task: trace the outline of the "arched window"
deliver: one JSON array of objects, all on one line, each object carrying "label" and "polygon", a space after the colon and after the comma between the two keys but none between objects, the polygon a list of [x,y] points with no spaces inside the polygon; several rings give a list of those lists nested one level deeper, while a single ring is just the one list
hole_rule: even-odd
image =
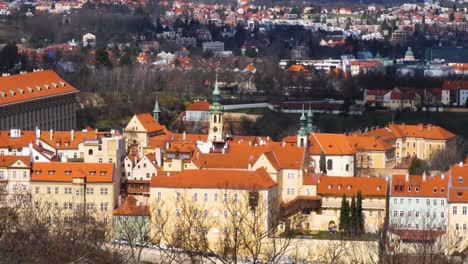
[{"label": "arched window", "polygon": [[217,123],[217,115],[214,115],[213,120],[214,123]]},{"label": "arched window", "polygon": [[93,155],[93,150],[91,149],[89,149],[88,153],[89,155]]},{"label": "arched window", "polygon": [[301,138],[300,141],[300,147],[304,147],[304,138]]},{"label": "arched window", "polygon": [[330,159],[328,159],[327,162],[327,170],[332,170],[333,168],[333,161]]}]

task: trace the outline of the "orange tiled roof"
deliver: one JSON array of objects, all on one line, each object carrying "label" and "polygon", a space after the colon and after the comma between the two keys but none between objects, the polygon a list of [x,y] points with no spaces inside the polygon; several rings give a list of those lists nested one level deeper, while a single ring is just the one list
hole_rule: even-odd
[{"label": "orange tiled roof", "polygon": [[195,102],[186,108],[187,111],[209,111],[209,107],[212,105],[207,101],[199,101]]},{"label": "orange tiled roof", "polygon": [[21,131],[21,136],[19,137],[11,137],[10,132],[11,131],[4,130],[0,132],[0,147],[10,147],[14,149],[28,147],[30,143],[34,143],[35,139],[36,139],[34,131]]},{"label": "orange tiled roof", "polygon": [[[406,175],[392,175],[392,186],[390,186],[390,192],[392,196],[397,196],[436,197],[446,197],[448,190],[448,177],[434,176],[426,176],[426,181],[423,180],[423,176],[419,175],[409,175],[408,182],[406,182]],[[415,187],[419,187],[419,191],[416,192]],[[408,187],[411,186],[411,189]]]},{"label": "orange tiled roof", "polygon": [[252,190],[258,189],[260,190],[273,188],[277,183],[273,181],[267,172],[264,168],[260,168],[255,171],[231,170],[185,170],[174,175],[166,176],[154,176],[151,180],[151,187],[174,188],[210,188]]},{"label": "orange tiled roof", "polygon": [[156,131],[163,130],[164,128],[160,123],[156,121],[150,113],[142,113],[144,114],[140,114],[136,115],[136,116],[143,126],[147,131],[147,133],[155,132]]},{"label": "orange tiled roof", "polygon": [[387,189],[387,183],[386,179],[382,178],[372,177],[342,177],[322,176],[318,184],[317,193],[319,195],[325,195],[342,196],[344,193],[348,196],[356,195],[360,191],[363,196],[385,196]]},{"label": "orange tiled roof", "polygon": [[86,178],[86,183],[112,183],[114,166],[112,163],[84,163],[62,162],[37,162],[33,164],[31,176],[31,181],[60,182],[72,182],[72,178]]},{"label": "orange tiled roof", "polygon": [[309,149],[310,154],[320,155],[323,151],[327,155],[351,155],[356,153],[356,150],[349,144],[347,135],[342,134],[338,134],[316,133],[312,133],[309,137],[310,146]]},{"label": "orange tiled roof", "polygon": [[150,214],[149,206],[145,205],[138,205],[138,201],[137,200],[134,196],[130,195],[125,200],[122,204],[122,205],[115,209],[114,210],[113,214],[115,215],[132,216],[149,216]]},{"label": "orange tiled roof", "polygon": [[439,126],[433,125],[425,125],[421,124],[417,125],[399,124],[389,124],[389,128],[397,138],[404,137],[419,137],[429,139],[450,139],[456,137],[456,135],[445,129]]},{"label": "orange tiled roof", "polygon": [[[41,135],[40,138],[43,142],[56,149],[78,149],[78,145],[82,143],[86,140],[101,138],[108,132],[99,132],[93,129],[85,129],[87,130],[75,131],[52,131],[52,140],[51,137],[51,131],[41,131]],[[115,136],[119,135],[117,132],[111,135]],[[72,141],[72,132],[74,136]]]},{"label": "orange tiled roof", "polygon": [[353,135],[347,136],[348,141],[354,149],[358,150],[371,151],[385,151],[395,149],[395,147],[381,139],[373,137],[367,136],[359,136],[355,134],[351,134]]},{"label": "orange tiled roof", "polygon": [[452,186],[450,190],[449,197],[449,202],[461,202],[468,203],[468,164],[465,162],[461,162],[460,164],[456,164],[452,166],[450,170],[444,174],[451,177],[451,184]]},{"label": "orange tiled roof", "polygon": [[0,155],[0,167],[10,167],[10,166],[14,167],[15,166],[11,166],[17,161],[20,160],[29,167],[30,165],[30,156],[23,156],[5,155]]},{"label": "orange tiled roof", "polygon": [[46,70],[29,73],[13,75],[10,76],[0,77],[0,106],[10,104],[16,103],[47,97],[55,96],[63,94],[77,93],[78,90],[66,82],[52,70]]}]

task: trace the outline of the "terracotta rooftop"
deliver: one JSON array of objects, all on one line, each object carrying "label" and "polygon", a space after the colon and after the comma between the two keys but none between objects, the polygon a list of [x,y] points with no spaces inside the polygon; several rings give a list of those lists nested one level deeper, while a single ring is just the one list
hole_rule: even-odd
[{"label": "terracotta rooftop", "polygon": [[424,181],[424,176],[420,175],[408,175],[408,181],[406,181],[406,175],[393,175],[390,188],[390,195],[395,196],[404,196],[427,197],[448,197],[448,177],[444,176],[431,176],[427,175]]},{"label": "terracotta rooftop", "polygon": [[156,131],[160,131],[164,130],[164,126],[163,126],[157,121],[156,121],[150,113],[142,113],[144,114],[140,114],[136,115],[137,119],[141,122],[142,126],[147,130],[147,133],[155,132]]},{"label": "terracotta rooftop", "polygon": [[199,101],[195,102],[186,108],[187,111],[209,111],[209,107],[212,105],[207,101]]},{"label": "terracotta rooftop", "polygon": [[275,186],[276,184],[264,168],[260,168],[254,171],[236,170],[186,170],[174,174],[172,173],[168,176],[154,176],[151,180],[151,187],[170,188],[207,188],[230,189],[253,190],[257,189],[260,190],[269,189]]},{"label": "terracotta rooftop", "polygon": [[387,187],[387,183],[386,179],[382,178],[374,177],[342,177],[322,176],[319,181],[317,191],[317,195],[327,195],[342,196],[344,193],[348,196],[356,195],[360,191],[363,196],[386,196]]},{"label": "terracotta rooftop", "polygon": [[5,155],[0,155],[0,167],[14,167],[14,163],[18,161],[20,161],[27,165],[29,168],[30,166],[30,156],[23,156]]},{"label": "terracotta rooftop", "polygon": [[40,71],[22,74],[0,77],[0,106],[32,100],[42,98],[60,95],[63,94],[77,93],[78,90],[66,82],[52,70],[43,70],[45,71]]},{"label": "terracotta rooftop", "polygon": [[33,166],[31,174],[31,181],[60,182],[72,182],[73,178],[81,178],[85,177],[87,183],[112,183],[114,166],[112,163],[85,163],[63,162],[35,162]]},{"label": "terracotta rooftop", "polygon": [[149,206],[145,205],[140,205],[136,198],[134,196],[130,195],[131,196],[127,196],[125,200],[118,208],[114,209],[113,215],[127,216],[150,216],[150,211]]},{"label": "terracotta rooftop", "polygon": [[349,144],[347,136],[343,134],[336,134],[316,133],[312,133],[309,137],[310,146],[309,149],[309,153],[312,154],[319,155],[323,152],[327,155],[352,155],[356,153],[356,150]]}]

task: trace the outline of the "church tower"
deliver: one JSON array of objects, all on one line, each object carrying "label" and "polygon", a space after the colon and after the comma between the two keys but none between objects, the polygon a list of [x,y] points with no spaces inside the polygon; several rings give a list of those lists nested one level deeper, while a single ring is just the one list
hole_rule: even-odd
[{"label": "church tower", "polygon": [[159,117],[161,112],[158,101],[158,98],[156,98],[156,99],[153,111],[153,117],[155,120],[159,122]]},{"label": "church tower", "polygon": [[223,112],[224,108],[220,101],[220,92],[218,86],[217,73],[216,78],[214,89],[212,94],[213,96],[213,101],[210,107],[210,120],[209,129],[208,140],[212,142],[224,142],[224,136],[223,125],[224,127]]},{"label": "church tower", "polygon": [[300,118],[300,126],[297,137],[297,146],[300,147],[305,147],[307,144],[307,129],[306,124],[307,120],[305,114],[304,107],[303,105],[302,114]]},{"label": "church tower", "polygon": [[309,108],[307,115],[307,132],[310,133],[314,132],[313,119],[313,115],[310,105]]}]

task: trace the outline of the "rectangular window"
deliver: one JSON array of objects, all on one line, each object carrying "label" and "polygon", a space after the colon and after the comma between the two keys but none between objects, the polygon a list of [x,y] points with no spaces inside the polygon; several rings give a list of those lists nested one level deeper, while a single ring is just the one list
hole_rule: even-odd
[{"label": "rectangular window", "polygon": [[218,200],[218,193],[215,193],[213,198],[214,202],[217,202]]},{"label": "rectangular window", "polygon": [[51,194],[51,188],[49,187],[47,187],[47,194]]},{"label": "rectangular window", "polygon": [[179,192],[177,192],[176,195],[176,201],[179,202],[181,198],[181,196]]},{"label": "rectangular window", "polygon": [[161,201],[162,196],[161,192],[158,192],[157,195],[157,200],[160,201]]},{"label": "rectangular window", "polygon": [[27,177],[27,171],[23,171],[23,179],[26,179]]},{"label": "rectangular window", "polygon": [[437,200],[435,198],[433,201],[433,205],[436,206],[437,204]]},{"label": "rectangular window", "polygon": [[59,194],[59,188],[57,187],[55,187],[55,194]]},{"label": "rectangular window", "polygon": [[394,198],[394,204],[397,204],[398,203],[398,199],[396,198]]},{"label": "rectangular window", "polygon": [[453,214],[456,215],[457,215],[457,206],[453,206]]},{"label": "rectangular window", "polygon": [[208,202],[208,193],[204,193],[204,202]]},{"label": "rectangular window", "polygon": [[108,203],[101,203],[100,206],[100,210],[103,211],[107,211],[108,209]]},{"label": "rectangular window", "polygon": [[103,195],[107,195],[108,193],[108,189],[106,188],[100,188],[100,194]]},{"label": "rectangular window", "polygon": [[430,199],[426,199],[426,205],[430,206]]},{"label": "rectangular window", "polygon": [[93,195],[94,193],[94,188],[86,188],[86,194],[89,195]]},{"label": "rectangular window", "polygon": [[412,203],[412,199],[410,197],[408,200],[408,204],[411,205]]},{"label": "rectangular window", "polygon": [[416,204],[419,204],[419,199],[416,199]]},{"label": "rectangular window", "polygon": [[445,201],[443,199],[440,201],[440,205],[443,206],[445,205]]},{"label": "rectangular window", "polygon": [[228,200],[228,195],[226,192],[224,195],[224,202],[227,202]]},{"label": "rectangular window", "polygon": [[195,202],[199,201],[198,200],[198,193],[194,193],[193,200]]},{"label": "rectangular window", "polygon": [[467,207],[465,206],[463,206],[462,210],[462,214],[465,215],[467,214]]}]

